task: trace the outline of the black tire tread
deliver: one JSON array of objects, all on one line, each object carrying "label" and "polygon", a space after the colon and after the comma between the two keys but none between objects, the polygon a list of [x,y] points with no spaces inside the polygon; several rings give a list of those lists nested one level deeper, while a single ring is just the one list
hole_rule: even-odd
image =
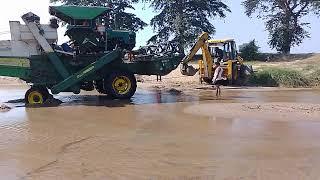
[{"label": "black tire tread", "polygon": [[105,88],[104,87],[104,79],[100,79],[102,80],[98,80],[94,81],[94,86],[97,91],[101,94],[107,94],[107,92]]}]

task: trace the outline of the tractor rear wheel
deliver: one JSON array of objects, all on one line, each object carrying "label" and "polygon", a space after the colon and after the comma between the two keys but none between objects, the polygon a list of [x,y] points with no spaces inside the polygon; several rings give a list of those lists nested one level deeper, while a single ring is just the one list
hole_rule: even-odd
[{"label": "tractor rear wheel", "polygon": [[136,90],[137,86],[136,78],[135,77],[132,73],[124,71],[114,71],[116,72],[113,72],[105,79],[104,83],[104,87],[108,95],[109,95],[113,98],[118,99],[130,99],[134,94]]},{"label": "tractor rear wheel", "polygon": [[44,103],[50,95],[47,89],[43,87],[32,87],[26,92],[25,96],[25,100],[26,104],[31,105],[40,105]]}]

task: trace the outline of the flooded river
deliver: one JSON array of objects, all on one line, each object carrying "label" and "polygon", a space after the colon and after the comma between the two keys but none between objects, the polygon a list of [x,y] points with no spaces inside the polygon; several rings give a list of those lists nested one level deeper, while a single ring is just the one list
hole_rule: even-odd
[{"label": "flooded river", "polygon": [[[218,179],[231,180],[268,179],[273,180],[320,179],[320,121],[316,120],[319,109],[316,105],[320,102],[320,90],[242,89],[233,89],[225,90],[222,99],[218,100],[213,96],[214,92],[209,90],[197,90],[193,92],[181,93],[175,91],[139,90],[135,96],[129,101],[114,101],[94,93],[88,93],[80,95],[62,94],[55,97],[64,102],[60,106],[43,108],[26,108],[19,99],[23,98],[25,88],[14,87],[0,87],[0,102],[11,102],[6,104],[14,108],[10,111],[0,114],[0,179],[138,179],[163,179],[167,180],[176,179]],[[270,107],[284,107],[283,103],[287,103],[291,109],[252,118],[241,114],[231,115],[238,105],[248,104],[249,113],[259,114],[264,113],[264,103],[270,104]],[[297,116],[288,118],[280,115],[300,107]],[[225,107],[225,114],[214,112],[220,107]],[[305,119],[304,113],[311,113],[313,119]]]}]

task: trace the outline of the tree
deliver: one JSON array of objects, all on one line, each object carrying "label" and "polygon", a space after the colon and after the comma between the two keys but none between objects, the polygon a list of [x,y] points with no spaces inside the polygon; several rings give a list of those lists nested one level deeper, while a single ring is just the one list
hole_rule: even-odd
[{"label": "tree", "polygon": [[230,12],[228,6],[219,0],[209,0],[205,1],[201,0],[141,0],[144,2],[151,2],[151,7],[157,12],[159,12],[159,14],[152,18],[151,23],[150,23],[157,35],[152,36],[148,42],[149,43],[154,43],[165,42],[170,41],[177,42],[180,50],[182,51],[189,44],[194,42],[197,37],[204,31],[214,35],[215,31],[215,27],[211,24],[210,19],[217,16],[222,17],[226,17],[226,12]]},{"label": "tree", "polygon": [[241,54],[241,55],[244,59],[248,61],[249,60],[257,60],[259,55],[259,51],[260,47],[256,45],[256,41],[254,40],[253,40],[249,42],[239,46],[239,50]]},{"label": "tree", "polygon": [[292,47],[301,44],[304,39],[310,37],[310,35],[305,29],[305,27],[308,27],[309,23],[305,22],[301,22],[301,18],[311,12],[319,13],[319,0],[246,0],[242,3],[245,8],[245,12],[247,16],[252,17],[254,13],[258,13],[257,17],[266,20],[266,30],[269,31],[269,44],[271,48],[275,49],[279,52],[286,54],[289,54]]},{"label": "tree", "polygon": [[125,12],[126,9],[134,9],[132,5],[131,4],[135,2],[137,2],[137,0],[84,0],[50,0],[50,2],[61,2],[66,5],[70,5],[89,6],[101,6],[108,7],[112,8],[111,14],[113,18],[112,23],[113,28],[118,29],[125,29],[135,31],[137,31],[144,28],[147,24],[135,15],[131,13]]}]

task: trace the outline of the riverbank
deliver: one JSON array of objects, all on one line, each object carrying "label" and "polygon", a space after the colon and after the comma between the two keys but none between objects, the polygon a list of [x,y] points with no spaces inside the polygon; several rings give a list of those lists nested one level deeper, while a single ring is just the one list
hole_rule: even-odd
[{"label": "riverbank", "polygon": [[283,87],[319,87],[320,83],[320,54],[310,54],[304,58],[290,59],[285,60],[281,61],[259,62],[245,62],[252,65],[254,70],[256,71],[254,75],[249,79],[249,85],[254,86],[260,86]]}]

